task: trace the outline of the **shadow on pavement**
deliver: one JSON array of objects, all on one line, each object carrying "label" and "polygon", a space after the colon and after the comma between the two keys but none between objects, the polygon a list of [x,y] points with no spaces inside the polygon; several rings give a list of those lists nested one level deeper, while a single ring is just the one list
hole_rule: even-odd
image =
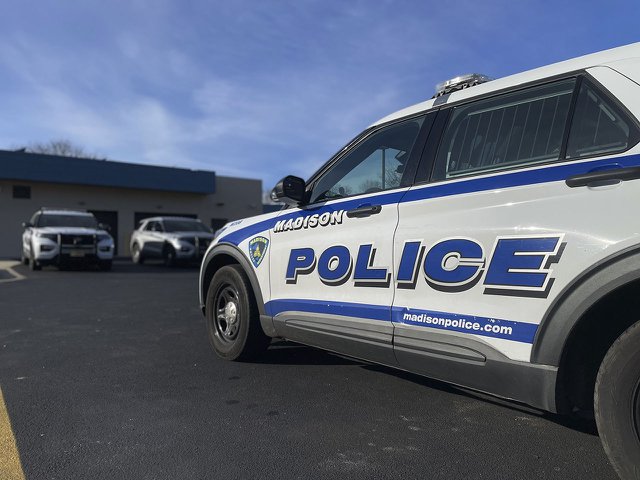
[{"label": "shadow on pavement", "polygon": [[131,262],[121,261],[114,262],[110,271],[101,271],[96,267],[92,266],[74,265],[67,265],[62,268],[55,266],[45,266],[39,271],[31,271],[28,266],[20,265],[14,267],[15,270],[28,278],[44,274],[45,275],[58,272],[66,273],[71,272],[80,274],[83,273],[98,273],[101,275],[109,275],[114,273],[137,274],[180,274],[189,273],[197,276],[199,272],[199,265],[179,265],[172,267],[167,267],[161,263],[146,263],[142,265],[138,265]]},{"label": "shadow on pavement", "polygon": [[265,353],[251,363],[281,365],[368,365],[364,362],[330,353],[323,350],[298,344],[292,342],[280,341],[274,341]]},{"label": "shadow on pavement", "polygon": [[527,405],[503,399],[479,392],[460,387],[437,380],[400,370],[375,364],[363,365],[363,368],[393,376],[433,389],[462,396],[505,408],[517,412],[538,417],[582,433],[598,436],[597,428],[594,420],[577,416],[561,415],[543,411]]},{"label": "shadow on pavement", "polygon": [[304,365],[356,365],[368,370],[396,377],[425,387],[502,407],[518,413],[534,416],[582,433],[598,436],[597,428],[594,419],[575,416],[559,415],[541,411],[529,406],[460,387],[437,380],[382,365],[374,364],[332,353],[319,349],[285,341],[274,341],[265,354],[253,362],[261,364]]}]

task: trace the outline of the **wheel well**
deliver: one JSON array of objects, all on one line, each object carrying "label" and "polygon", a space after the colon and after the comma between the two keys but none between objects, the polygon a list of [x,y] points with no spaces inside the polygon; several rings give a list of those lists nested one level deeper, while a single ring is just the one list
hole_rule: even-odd
[{"label": "wheel well", "polygon": [[209,285],[213,277],[217,270],[224,266],[234,264],[240,264],[233,256],[226,254],[218,254],[211,259],[207,265],[206,269],[202,278],[202,282],[201,286],[202,290],[202,294],[201,298],[205,300]]},{"label": "wheel well", "polygon": [[596,376],[601,363],[611,345],[625,330],[640,319],[640,279],[619,287],[595,303],[580,319],[565,344],[559,368],[556,395],[558,412],[563,413],[580,412],[588,415],[593,413],[593,396]]}]

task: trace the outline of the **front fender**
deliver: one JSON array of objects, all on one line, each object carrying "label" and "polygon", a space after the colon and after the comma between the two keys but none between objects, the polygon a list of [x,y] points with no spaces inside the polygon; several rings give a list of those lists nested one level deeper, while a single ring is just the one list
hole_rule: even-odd
[{"label": "front fender", "polygon": [[201,311],[204,315],[207,291],[211,280],[216,271],[223,266],[236,263],[240,265],[247,275],[251,284],[254,294],[259,312],[262,317],[266,315],[265,307],[259,282],[253,268],[245,255],[234,245],[227,243],[219,243],[208,251],[203,260],[200,271],[199,286],[199,299]]}]

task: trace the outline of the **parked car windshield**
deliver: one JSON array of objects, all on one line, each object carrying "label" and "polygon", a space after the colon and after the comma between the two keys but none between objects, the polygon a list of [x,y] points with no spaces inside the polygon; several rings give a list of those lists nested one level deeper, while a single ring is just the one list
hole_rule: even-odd
[{"label": "parked car windshield", "polygon": [[48,214],[44,215],[40,215],[38,222],[37,227],[79,227],[95,229],[98,225],[95,217],[86,215],[69,215],[59,214],[51,215]]},{"label": "parked car windshield", "polygon": [[189,231],[204,232],[211,233],[210,229],[200,222],[196,221],[182,220],[164,220],[163,223],[165,232],[174,232]]}]

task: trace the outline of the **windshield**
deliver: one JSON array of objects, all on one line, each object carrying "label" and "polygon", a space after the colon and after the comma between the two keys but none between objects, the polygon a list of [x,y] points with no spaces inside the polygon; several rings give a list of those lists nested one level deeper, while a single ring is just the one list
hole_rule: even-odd
[{"label": "windshield", "polygon": [[204,232],[211,233],[211,230],[199,221],[181,220],[163,220],[164,228],[165,232],[176,232],[189,231]]},{"label": "windshield", "polygon": [[90,228],[94,229],[97,228],[97,222],[95,217],[86,215],[75,215],[53,214],[40,215],[38,222],[37,227],[75,227]]}]

